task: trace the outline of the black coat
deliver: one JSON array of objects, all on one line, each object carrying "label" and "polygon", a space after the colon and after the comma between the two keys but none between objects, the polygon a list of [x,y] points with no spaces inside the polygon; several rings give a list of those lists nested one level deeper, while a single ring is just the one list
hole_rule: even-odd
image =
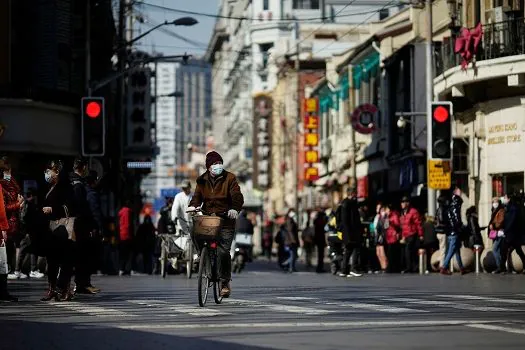
[{"label": "black coat", "polygon": [[463,201],[460,196],[454,195],[451,204],[447,213],[449,222],[448,223],[449,230],[447,230],[447,234],[451,234],[453,233],[458,235],[462,233],[463,227],[461,215],[461,209]]},{"label": "black coat", "polygon": [[507,204],[505,211],[504,224],[504,230],[506,239],[508,242],[512,242],[520,240],[519,224],[518,215],[518,208],[516,204],[511,201]]},{"label": "black coat", "polygon": [[343,234],[343,241],[345,244],[350,243],[360,243],[362,238],[362,231],[363,227],[361,222],[361,218],[357,199],[353,199],[345,198],[341,204],[341,212],[340,227]]},{"label": "black coat", "polygon": [[236,222],[236,232],[239,233],[254,235],[254,227],[252,223],[248,218],[245,212],[241,210],[241,213],[238,218]]},{"label": "black coat", "polygon": [[77,215],[77,212],[74,199],[73,190],[71,186],[68,182],[61,179],[53,188],[49,190],[43,200],[42,207],[52,207],[52,213],[46,216],[46,220],[57,220],[62,218],[66,218],[66,211],[64,207],[66,207],[70,217],[73,217]]}]

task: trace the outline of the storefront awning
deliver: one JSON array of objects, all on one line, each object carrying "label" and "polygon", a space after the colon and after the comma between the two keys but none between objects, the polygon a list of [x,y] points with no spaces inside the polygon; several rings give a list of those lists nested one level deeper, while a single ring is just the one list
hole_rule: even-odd
[{"label": "storefront awning", "polygon": [[378,52],[375,51],[369,55],[365,58],[355,63],[352,63],[353,66],[352,71],[352,80],[354,89],[360,89],[362,81],[369,81],[370,77],[376,75],[378,71],[380,64],[380,56]]}]

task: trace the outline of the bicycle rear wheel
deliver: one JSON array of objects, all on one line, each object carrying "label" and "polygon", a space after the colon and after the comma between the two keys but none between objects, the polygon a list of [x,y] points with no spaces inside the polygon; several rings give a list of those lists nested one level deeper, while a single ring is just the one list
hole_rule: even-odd
[{"label": "bicycle rear wheel", "polygon": [[214,299],[216,304],[221,304],[223,299],[224,298],[220,295],[221,289],[221,285],[218,273],[218,267],[217,256],[218,255],[214,254],[212,263],[213,279],[213,287]]},{"label": "bicycle rear wheel", "polygon": [[187,279],[191,279],[193,271],[194,258],[193,255],[194,255],[193,242],[190,240],[188,240],[188,248],[186,254],[187,254],[186,259],[187,259],[186,264],[186,269]]},{"label": "bicycle rear wheel", "polygon": [[201,251],[200,258],[198,277],[198,292],[199,306],[204,307],[206,303],[207,299],[211,274],[211,268],[210,259],[207,247],[203,247]]},{"label": "bicycle rear wheel", "polygon": [[161,247],[161,251],[160,264],[161,274],[162,278],[166,278],[168,267],[168,255],[167,248],[164,243],[163,243]]}]

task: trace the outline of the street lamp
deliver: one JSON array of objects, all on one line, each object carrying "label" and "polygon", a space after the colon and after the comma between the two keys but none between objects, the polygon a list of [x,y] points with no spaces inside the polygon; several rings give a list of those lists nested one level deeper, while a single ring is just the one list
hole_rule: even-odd
[{"label": "street lamp", "polygon": [[152,32],[164,26],[172,25],[177,26],[192,26],[198,23],[198,21],[192,17],[181,17],[181,18],[171,21],[166,21],[155,26],[150,29],[149,30],[127,42],[126,43],[127,46],[131,45],[137,41],[141,39]]}]

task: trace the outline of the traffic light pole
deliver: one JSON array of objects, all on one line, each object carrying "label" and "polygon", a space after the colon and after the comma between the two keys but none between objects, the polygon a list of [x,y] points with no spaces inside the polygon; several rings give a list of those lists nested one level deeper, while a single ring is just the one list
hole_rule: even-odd
[{"label": "traffic light pole", "polygon": [[[432,138],[431,134],[432,122],[432,112],[433,90],[433,34],[432,11],[432,0],[426,0],[427,11],[427,28],[426,63],[426,100],[427,106],[426,111],[427,123],[427,168],[432,155]],[[427,212],[429,216],[434,216],[436,212],[436,191],[427,185]]]}]

